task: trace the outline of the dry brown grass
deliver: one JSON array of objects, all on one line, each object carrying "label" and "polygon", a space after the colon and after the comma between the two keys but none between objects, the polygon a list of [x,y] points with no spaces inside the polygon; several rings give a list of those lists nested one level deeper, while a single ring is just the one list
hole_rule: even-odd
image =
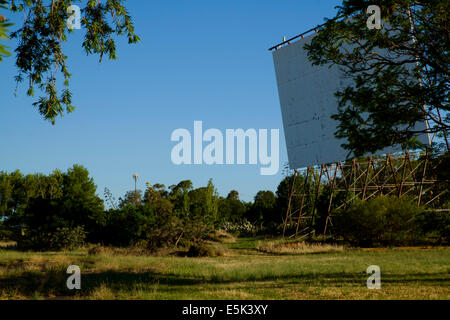
[{"label": "dry brown grass", "polygon": [[111,300],[116,298],[116,296],[113,290],[111,290],[106,283],[102,283],[102,284],[93,290],[91,294],[91,298],[94,300]]},{"label": "dry brown grass", "polygon": [[[66,252],[27,252],[0,249],[0,299],[141,299],[145,300],[174,299],[366,299],[450,299],[449,273],[450,248],[414,249],[391,249],[372,251],[328,245],[311,244],[279,239],[266,240],[266,244],[254,240],[248,242],[240,238],[237,243],[226,245],[215,242],[210,244],[224,246],[230,254],[222,257],[207,257],[191,258],[180,256],[129,255],[127,249],[118,249],[89,256],[88,247]],[[67,275],[66,268],[73,264],[80,266],[82,273],[82,290],[76,293],[66,290]],[[382,290],[367,290],[366,282],[367,278],[366,269],[371,263],[382,267]]]},{"label": "dry brown grass", "polygon": [[12,241],[0,241],[0,249],[12,248],[16,246],[16,242]]},{"label": "dry brown grass", "polygon": [[237,240],[236,236],[232,235],[232,234],[227,232],[223,230],[217,230],[209,235],[209,240],[216,242],[225,243],[235,243]]},{"label": "dry brown grass", "polygon": [[271,241],[269,242],[258,242],[256,249],[262,252],[272,254],[308,254],[321,253],[340,252],[344,251],[344,247],[339,245],[329,244],[311,244],[304,242],[287,242]]},{"label": "dry brown grass", "polygon": [[189,249],[187,253],[188,256],[193,257],[222,257],[227,256],[227,251],[221,244],[217,243],[205,243],[207,242],[203,243],[193,244]]},{"label": "dry brown grass", "polygon": [[120,247],[116,247],[97,245],[89,245],[82,249],[87,251],[89,256],[168,256],[176,254],[179,250],[172,248],[161,248],[155,251],[153,250],[151,251],[141,246]]}]

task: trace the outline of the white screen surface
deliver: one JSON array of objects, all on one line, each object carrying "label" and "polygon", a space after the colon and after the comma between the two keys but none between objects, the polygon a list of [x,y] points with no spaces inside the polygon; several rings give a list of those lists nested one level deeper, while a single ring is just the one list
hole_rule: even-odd
[{"label": "white screen surface", "polygon": [[[315,66],[308,60],[307,53],[303,48],[304,44],[310,41],[314,35],[312,35],[281,48],[273,52],[273,56],[277,81],[288,155],[290,167],[294,169],[316,165],[340,162],[352,157],[348,155],[348,151],[340,147],[346,140],[338,139],[334,135],[337,130],[338,121],[331,119],[331,116],[338,113],[338,100],[334,93],[352,84],[351,79],[346,78],[337,66]],[[377,152],[378,155],[403,151],[399,145]],[[427,143],[427,138],[424,134],[419,141]]]}]

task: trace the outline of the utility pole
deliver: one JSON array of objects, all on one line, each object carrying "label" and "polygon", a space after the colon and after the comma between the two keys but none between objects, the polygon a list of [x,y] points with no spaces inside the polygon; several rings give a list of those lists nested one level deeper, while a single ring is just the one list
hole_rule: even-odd
[{"label": "utility pole", "polygon": [[137,202],[137,180],[139,176],[140,175],[136,173],[132,175],[134,176],[133,177],[135,182],[135,186],[134,201],[136,206],[138,205]]}]

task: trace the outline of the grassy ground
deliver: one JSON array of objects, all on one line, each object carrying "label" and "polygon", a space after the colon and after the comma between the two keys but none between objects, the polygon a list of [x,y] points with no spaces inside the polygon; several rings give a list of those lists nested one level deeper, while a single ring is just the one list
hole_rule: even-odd
[{"label": "grassy ground", "polygon": [[[112,252],[90,255],[86,249],[69,252],[48,252],[44,253],[20,252],[11,247],[0,247],[0,299],[195,299],[450,299],[450,248],[346,249],[318,250],[318,254],[311,250],[276,250],[272,253],[266,249],[273,247],[273,243],[267,246],[253,239],[241,239],[234,243],[223,244],[227,247],[226,257],[194,258],[174,256],[155,256],[133,255],[126,251]],[[82,274],[82,290],[70,291],[66,288],[66,268],[73,264],[80,266]],[[369,265],[378,265],[381,269],[381,290],[369,290],[366,286],[367,275],[366,270]]]}]

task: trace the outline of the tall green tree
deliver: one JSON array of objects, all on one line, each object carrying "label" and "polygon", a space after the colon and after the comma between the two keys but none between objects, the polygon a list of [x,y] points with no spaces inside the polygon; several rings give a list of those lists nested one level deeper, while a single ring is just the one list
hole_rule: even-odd
[{"label": "tall green tree", "polygon": [[89,232],[93,231],[101,219],[103,219],[103,201],[96,194],[96,186],[87,169],[81,166],[75,165],[65,173],[56,170],[51,174],[47,176],[41,174],[35,175],[30,175],[24,178],[17,175],[11,177],[10,182],[16,179],[16,183],[12,182],[13,187],[12,196],[14,209],[7,221],[9,225],[24,225],[30,230],[36,231],[43,234],[55,232],[59,228],[71,228],[82,226]]},{"label": "tall green tree", "polygon": [[[305,45],[310,59],[314,65],[333,64],[342,69],[348,77],[354,80],[354,84],[336,93],[339,101],[339,111],[332,117],[340,122],[335,136],[342,138],[346,138],[348,142],[342,146],[357,156],[397,144],[412,148],[420,146],[415,136],[422,133],[441,134],[448,150],[449,146],[447,136],[450,129],[450,109],[448,101],[450,60],[449,21],[450,1],[434,0],[344,0],[335,17],[326,21],[309,45]],[[366,13],[369,5],[378,5],[381,10],[381,29],[372,29],[367,26],[373,12]],[[429,127],[422,130],[415,125],[428,121]]]},{"label": "tall green tree", "polygon": [[277,209],[276,202],[276,198],[275,194],[271,191],[259,191],[255,196],[253,205],[249,213],[250,215],[250,220],[257,222],[277,222],[281,221],[281,217],[282,217],[281,213]]},{"label": "tall green tree", "polygon": [[[284,216],[287,212],[289,205],[292,212],[294,212],[298,210],[300,206],[302,197],[301,192],[304,188],[309,188],[311,184],[305,185],[305,175],[299,174],[295,179],[295,184],[293,187],[294,179],[294,174],[287,176],[279,183],[277,188],[276,195],[277,210]],[[305,197],[303,205],[306,207],[309,199]],[[303,213],[305,215],[308,211],[305,207]],[[294,190],[294,194],[293,194],[291,198],[291,194]]]},{"label": "tall green tree", "polygon": [[190,209],[190,201],[189,194],[193,188],[193,183],[189,180],[184,180],[177,184],[178,185],[173,185],[169,187],[170,191],[169,197],[174,204],[174,211],[180,216],[185,216],[189,215]]},{"label": "tall green tree", "polygon": [[11,182],[10,176],[7,172],[1,171],[0,174],[0,217],[5,218],[3,217],[7,217],[11,215],[11,211],[12,203],[11,205],[13,194],[13,186]]},{"label": "tall green tree", "polygon": [[[45,119],[50,121],[54,124],[57,117],[72,112],[75,108],[72,104],[72,94],[69,89],[69,81],[71,77],[67,63],[67,57],[63,51],[63,43],[68,40],[69,29],[67,23],[68,19],[72,16],[73,10],[68,10],[71,5],[85,5],[81,10],[81,30],[74,30],[78,32],[84,32],[84,40],[82,47],[87,55],[98,54],[100,63],[105,55],[110,59],[117,59],[115,36],[126,36],[130,44],[137,43],[140,39],[135,33],[132,20],[123,4],[124,0],[0,0],[0,8],[12,14],[22,12],[24,16],[23,24],[10,35],[19,42],[16,50],[16,64],[18,71],[16,78],[17,83],[26,82],[28,88],[27,95],[34,96],[36,87],[43,93],[34,104]],[[4,16],[0,14],[0,40],[8,39],[8,32],[6,28],[11,26]],[[0,45],[0,62],[3,56],[8,54],[4,45]],[[57,83],[57,74],[62,75],[64,81]]]},{"label": "tall green tree", "polygon": [[151,185],[148,181],[146,184],[146,190],[144,196],[144,203],[146,203],[150,204],[161,199],[167,199],[169,195],[169,192],[165,189],[165,185],[156,183],[158,184]]},{"label": "tall green tree", "polygon": [[246,204],[239,199],[239,193],[235,190],[231,190],[225,199],[221,197],[218,201],[218,217],[221,221],[226,222],[224,221],[231,222],[241,222],[244,218],[245,214],[247,210]]},{"label": "tall green tree", "polygon": [[207,234],[214,229],[218,222],[218,202],[219,198],[216,190],[211,180],[209,179],[208,186],[199,188],[189,191],[188,195],[189,203],[189,212],[187,216],[183,217],[183,220],[185,224],[185,232],[190,237],[198,240],[198,239],[202,238]]},{"label": "tall green tree", "polygon": [[119,198],[120,203],[119,205],[120,207],[131,206],[141,206],[143,202],[142,197],[142,191],[140,190],[131,190],[133,191],[129,191],[125,194],[124,198]]}]

